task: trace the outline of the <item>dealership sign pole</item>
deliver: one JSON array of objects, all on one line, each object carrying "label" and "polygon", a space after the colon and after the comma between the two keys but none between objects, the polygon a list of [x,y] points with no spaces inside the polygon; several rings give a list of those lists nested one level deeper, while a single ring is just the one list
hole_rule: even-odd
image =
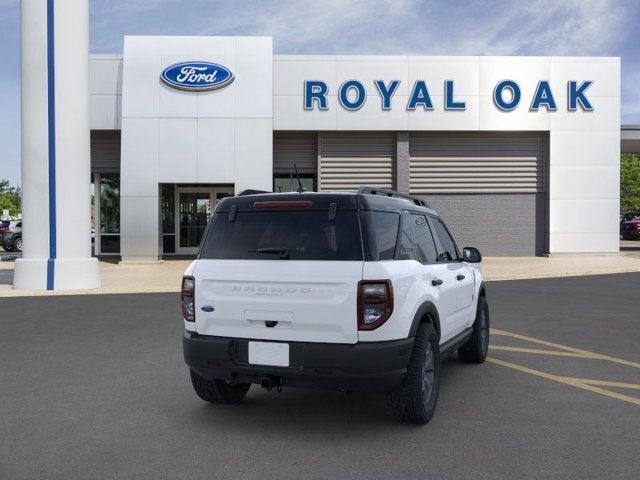
[{"label": "dealership sign pole", "polygon": [[99,288],[100,282],[97,259],[91,256],[90,194],[88,32],[88,0],[22,0],[21,5],[22,180],[23,198],[23,256],[15,262],[14,288],[25,290],[54,290]]}]

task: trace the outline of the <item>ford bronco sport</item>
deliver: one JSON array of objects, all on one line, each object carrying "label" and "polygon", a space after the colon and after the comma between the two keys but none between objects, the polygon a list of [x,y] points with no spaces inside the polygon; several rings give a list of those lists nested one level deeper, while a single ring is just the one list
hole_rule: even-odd
[{"label": "ford bronco sport", "polygon": [[479,263],[482,257],[476,248],[466,247],[461,253],[440,216],[423,201],[388,190],[363,187],[356,193],[257,193],[252,190],[220,201],[207,227],[197,259],[188,267],[182,282],[181,306],[185,329],[182,348],[196,394],[206,402],[240,403],[253,383],[280,390],[284,387],[312,387],[385,394],[393,417],[407,422],[426,423],[433,417],[438,396],[442,357],[455,351],[463,362],[482,363],[486,358],[489,340],[489,311]]}]

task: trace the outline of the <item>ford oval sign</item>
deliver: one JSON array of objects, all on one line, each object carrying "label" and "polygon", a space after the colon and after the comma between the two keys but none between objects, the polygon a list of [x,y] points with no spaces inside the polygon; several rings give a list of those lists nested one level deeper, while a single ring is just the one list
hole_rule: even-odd
[{"label": "ford oval sign", "polygon": [[192,91],[207,91],[222,88],[233,82],[234,76],[232,72],[227,68],[221,65],[213,63],[198,61],[192,61],[190,62],[184,62],[172,65],[164,69],[161,75],[162,81],[174,88]]}]

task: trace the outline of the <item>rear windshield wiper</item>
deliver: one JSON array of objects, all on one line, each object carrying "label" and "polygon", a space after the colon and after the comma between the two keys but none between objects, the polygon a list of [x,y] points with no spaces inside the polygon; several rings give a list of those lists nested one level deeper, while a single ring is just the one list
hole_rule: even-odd
[{"label": "rear windshield wiper", "polygon": [[281,259],[289,259],[290,257],[287,248],[275,247],[266,247],[262,248],[259,248],[255,250],[249,250],[248,252],[252,253],[269,254],[273,254],[280,255]]}]

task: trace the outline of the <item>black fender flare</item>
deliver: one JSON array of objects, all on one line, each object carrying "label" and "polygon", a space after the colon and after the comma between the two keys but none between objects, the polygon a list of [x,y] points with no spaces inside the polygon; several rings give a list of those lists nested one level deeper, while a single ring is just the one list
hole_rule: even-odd
[{"label": "black fender flare", "polygon": [[484,296],[484,297],[488,296],[486,294],[485,284],[484,280],[482,281],[481,282],[478,291],[478,297]]},{"label": "black fender flare", "polygon": [[426,315],[428,315],[432,318],[433,325],[438,335],[438,338],[440,338],[441,332],[440,321],[438,311],[434,303],[430,301],[426,301],[419,307],[414,317],[409,333],[409,337],[415,337],[419,324],[422,322]]}]

